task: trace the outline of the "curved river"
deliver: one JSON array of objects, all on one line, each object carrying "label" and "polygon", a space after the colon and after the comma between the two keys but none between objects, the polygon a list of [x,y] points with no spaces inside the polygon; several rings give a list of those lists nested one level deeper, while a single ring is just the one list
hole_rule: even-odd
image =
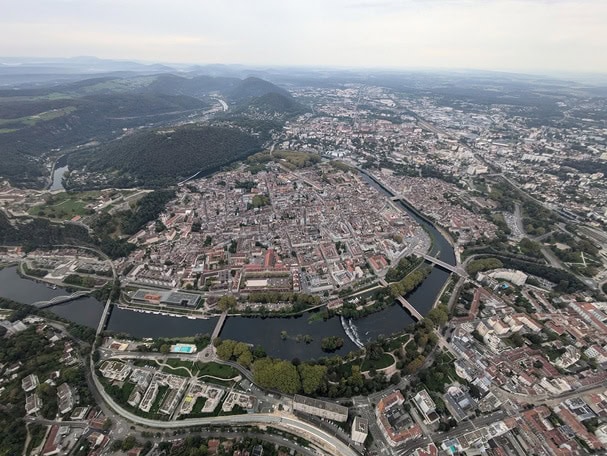
[{"label": "curved river", "polygon": [[[344,355],[357,348],[346,335],[339,318],[332,318],[326,321],[311,319],[310,312],[298,317],[257,318],[241,317],[228,317],[221,333],[221,337],[263,346],[269,355],[288,359],[297,358],[305,360],[326,356],[320,346],[320,339],[331,334],[344,337],[345,344],[336,354]],[[107,329],[119,333],[129,334],[134,337],[173,337],[212,333],[217,318],[192,320],[186,318],[142,313],[113,307]],[[29,304],[67,294],[65,290],[59,289],[53,290],[44,284],[21,278],[13,266],[0,271],[0,296],[22,303]],[[361,341],[367,342],[381,335],[387,336],[403,330],[414,321],[400,305],[396,304],[383,310],[353,322]],[[93,298],[88,297],[49,308],[53,313],[77,323],[96,328],[103,309],[102,304]],[[407,296],[408,301],[424,315],[431,309],[438,295],[449,277],[449,273],[435,266],[431,273],[419,287]],[[423,227],[433,239],[433,251],[440,251],[439,258],[450,264],[455,264],[455,257],[453,249],[445,237],[430,223],[417,215],[401,202],[397,204]],[[297,335],[310,335],[314,340],[309,344],[297,341]],[[392,195],[367,177],[368,183],[388,196]],[[280,338],[281,330],[289,333],[286,341]]]},{"label": "curved river", "polygon": [[60,190],[64,190],[63,182],[63,178],[64,174],[68,171],[67,156],[68,155],[64,155],[56,161],[51,181],[50,191]]}]

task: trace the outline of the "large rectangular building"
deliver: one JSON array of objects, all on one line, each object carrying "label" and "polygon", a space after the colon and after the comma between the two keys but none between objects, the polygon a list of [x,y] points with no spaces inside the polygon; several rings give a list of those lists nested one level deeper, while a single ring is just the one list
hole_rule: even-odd
[{"label": "large rectangular building", "polygon": [[300,395],[295,395],[293,402],[293,410],[321,417],[327,419],[340,422],[346,422],[348,418],[348,408],[337,404]]},{"label": "large rectangular building", "polygon": [[185,307],[195,308],[198,304],[201,296],[191,293],[168,291],[138,289],[132,296],[132,300],[134,301],[162,306]]}]

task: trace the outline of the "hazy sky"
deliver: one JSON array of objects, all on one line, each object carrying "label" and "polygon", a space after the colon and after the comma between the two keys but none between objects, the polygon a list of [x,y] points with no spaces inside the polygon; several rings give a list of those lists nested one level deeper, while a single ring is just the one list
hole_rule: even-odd
[{"label": "hazy sky", "polygon": [[607,72],[607,0],[335,0],[0,0],[0,55],[60,57],[90,55],[106,58],[137,59],[157,62],[258,64],[425,68],[469,68],[499,70],[550,72],[554,71]]}]

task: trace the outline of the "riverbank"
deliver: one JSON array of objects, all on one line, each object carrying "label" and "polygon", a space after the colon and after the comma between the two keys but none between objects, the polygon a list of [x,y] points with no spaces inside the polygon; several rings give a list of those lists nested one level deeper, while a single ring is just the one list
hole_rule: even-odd
[{"label": "riverbank", "polygon": [[[223,339],[231,339],[266,348],[269,356],[284,359],[298,358],[303,361],[326,356],[319,345],[322,338],[330,336],[344,337],[344,346],[334,354],[341,356],[359,349],[346,335],[339,318],[320,319],[317,314],[323,310],[319,309],[314,312],[307,311],[287,316],[266,314],[255,317],[241,313],[228,317],[220,335]],[[158,338],[192,336],[199,334],[212,333],[218,317],[198,318],[185,318],[159,314],[172,312],[168,309],[152,309],[158,314],[141,312],[115,305],[108,319],[107,329],[113,333],[126,334],[138,338]],[[362,345],[382,337],[403,333],[414,321],[401,306],[394,305],[351,322],[358,335]],[[66,294],[64,289],[53,290],[46,286],[19,277],[13,267],[0,271],[0,295],[28,304]],[[451,275],[446,271],[435,267],[421,285],[407,296],[407,300],[424,316],[428,313]],[[83,298],[67,304],[61,304],[52,308],[53,312],[91,327],[97,327],[104,306],[93,298]],[[454,265],[455,256],[450,243],[433,224],[422,218],[400,201],[394,205],[406,212],[429,233],[434,240],[441,260]],[[281,331],[294,335],[309,335],[313,340],[310,344],[299,343],[295,340],[281,340]],[[389,198],[389,192],[368,178],[368,183]],[[375,291],[357,290],[363,294]]]},{"label": "riverbank", "polygon": [[[397,200],[410,211],[416,214],[421,219],[435,228],[449,243],[451,247],[455,250],[456,243],[449,231],[433,220],[418,209],[403,195],[399,195]],[[371,174],[359,168],[358,170],[373,181],[392,197],[397,196],[393,191]]]}]

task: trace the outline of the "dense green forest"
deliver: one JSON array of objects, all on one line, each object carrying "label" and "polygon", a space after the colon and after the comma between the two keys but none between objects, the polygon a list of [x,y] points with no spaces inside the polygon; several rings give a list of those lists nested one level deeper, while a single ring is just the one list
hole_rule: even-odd
[{"label": "dense green forest", "polygon": [[0,148],[3,152],[3,159],[0,163],[0,173],[16,183],[37,186],[41,184],[36,180],[45,174],[43,164],[35,158],[55,148],[66,148],[89,142],[94,139],[106,140],[116,136],[122,128],[140,126],[142,120],[160,122],[174,119],[181,113],[204,109],[208,104],[195,98],[183,96],[140,94],[107,94],[105,95],[93,95],[70,99],[20,101],[13,98],[0,98]]},{"label": "dense green forest", "polygon": [[392,282],[396,282],[402,280],[405,276],[422,263],[422,259],[413,255],[411,255],[400,259],[396,266],[390,268],[387,272],[385,278],[388,283]]},{"label": "dense green forest", "polygon": [[261,96],[253,98],[238,107],[232,114],[250,116],[256,117],[260,115],[266,117],[280,119],[284,120],[310,111],[309,108],[299,103],[289,96],[274,92],[272,92]]},{"label": "dense green forest", "polygon": [[241,103],[253,98],[263,96],[270,93],[276,93],[290,98],[290,95],[288,91],[260,78],[253,77],[249,77],[240,82],[231,90],[226,93],[227,97],[232,101],[236,103]]},{"label": "dense green forest", "polygon": [[141,88],[140,91],[144,93],[160,93],[174,95],[184,95],[194,97],[200,97],[205,96],[210,92],[216,92],[225,93],[233,89],[242,81],[237,78],[225,77],[215,77],[203,75],[190,78],[169,74],[161,74],[154,77],[151,83]]},{"label": "dense green forest", "polygon": [[391,295],[396,298],[396,297],[404,295],[412,291],[419,286],[430,273],[432,269],[429,265],[423,265],[415,270],[399,281],[391,284],[389,287]]},{"label": "dense green forest", "polygon": [[150,221],[157,219],[158,215],[163,211],[165,206],[171,199],[175,197],[175,192],[172,190],[160,190],[148,194],[139,200],[136,206],[136,210],[132,212],[128,212],[121,222],[122,226],[122,232],[126,234],[134,234],[147,224]]},{"label": "dense green forest", "polygon": [[[266,122],[270,122],[277,114],[284,117],[304,112],[305,108],[293,100],[287,91],[269,82],[256,78],[241,80],[236,78],[203,76],[185,77],[167,74],[126,78],[95,78],[67,84],[32,89],[0,90],[0,148],[3,152],[3,159],[0,163],[0,175],[7,177],[13,184],[35,187],[44,186],[47,175],[44,159],[51,151],[55,153],[95,141],[107,141],[118,137],[125,128],[135,128],[144,125],[164,125],[184,118],[194,111],[200,112],[218,103],[211,96],[221,95],[236,108],[230,123],[243,128],[243,134],[256,129],[260,136],[259,141],[266,140],[269,131],[278,126],[270,123],[258,124],[256,119],[246,119],[257,125],[237,125],[240,118],[247,117],[246,113],[266,113]],[[243,142],[246,150],[257,150],[256,138],[243,139],[236,132],[233,139],[214,136],[201,147],[219,148],[219,158],[212,167],[225,165],[225,154],[242,152]],[[185,174],[186,170],[177,167],[168,173],[172,176]],[[103,154],[97,150],[92,154],[84,155],[82,160]],[[128,155],[119,165],[126,168],[130,161]],[[192,159],[191,153],[171,163]],[[147,177],[158,169],[145,171]]]},{"label": "dense green forest", "polygon": [[243,159],[261,149],[261,144],[257,138],[236,128],[205,126],[185,126],[165,131],[160,130],[144,131],[86,152],[71,156],[69,162],[70,168],[85,168],[89,171],[98,172],[117,172],[117,177],[128,176],[126,184],[157,187],[173,184],[198,172],[211,172],[234,161]]}]

